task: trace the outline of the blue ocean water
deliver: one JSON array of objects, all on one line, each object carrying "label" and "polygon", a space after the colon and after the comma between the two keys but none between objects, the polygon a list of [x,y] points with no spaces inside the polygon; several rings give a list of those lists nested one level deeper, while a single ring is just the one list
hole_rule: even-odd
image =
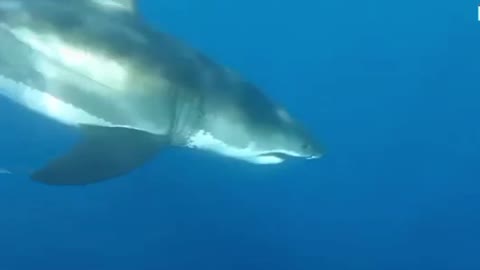
[{"label": "blue ocean water", "polygon": [[[310,128],[326,147],[327,154],[320,160],[290,162],[274,167],[255,166],[202,153],[178,150],[165,151],[143,168],[125,177],[86,187],[52,187],[33,182],[20,175],[0,175],[0,270],[56,269],[142,269],[223,269],[327,270],[372,269],[480,269],[480,127],[478,123],[480,94],[478,87],[480,31],[474,1],[386,1],[376,0],[354,1],[245,1],[193,0],[160,1],[146,0],[141,3],[141,12],[149,23],[182,39],[220,62],[237,70],[263,87],[264,91],[287,107]],[[0,98],[0,167],[17,168],[40,166],[51,157],[66,151],[78,138],[77,132],[41,118]]]}]

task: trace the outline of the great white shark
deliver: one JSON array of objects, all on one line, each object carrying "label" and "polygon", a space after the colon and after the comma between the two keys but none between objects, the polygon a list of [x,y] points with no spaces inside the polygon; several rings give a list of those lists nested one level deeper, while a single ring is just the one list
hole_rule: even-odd
[{"label": "great white shark", "polygon": [[285,108],[269,99],[257,86],[174,37],[150,27],[142,20],[135,0],[0,0],[0,95],[51,119],[80,130],[83,134],[82,139],[65,155],[56,157],[42,168],[32,173],[31,178],[48,184],[69,185],[94,183],[126,174],[153,158],[163,147],[176,146],[204,150],[255,164],[278,164],[289,158],[315,159],[323,155],[320,146],[304,127],[290,115]]}]

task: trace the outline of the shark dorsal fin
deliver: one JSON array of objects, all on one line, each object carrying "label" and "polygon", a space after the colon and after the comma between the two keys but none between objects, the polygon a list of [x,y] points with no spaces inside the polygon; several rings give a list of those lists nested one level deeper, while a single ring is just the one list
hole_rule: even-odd
[{"label": "shark dorsal fin", "polygon": [[136,13],[137,11],[137,0],[89,0],[91,1],[95,4],[103,7],[104,8],[126,12],[132,13]]}]

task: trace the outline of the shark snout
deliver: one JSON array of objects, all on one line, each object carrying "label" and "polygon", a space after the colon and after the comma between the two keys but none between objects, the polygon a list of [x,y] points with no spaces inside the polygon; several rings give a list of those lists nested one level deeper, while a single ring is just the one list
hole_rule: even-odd
[{"label": "shark snout", "polygon": [[315,142],[311,142],[305,149],[304,155],[305,153],[305,158],[310,160],[314,159],[318,159],[322,157],[324,154],[324,150],[322,146]]},{"label": "shark snout", "polygon": [[320,153],[316,154],[314,154],[306,157],[306,159],[310,160],[322,158],[321,157],[324,155]]}]

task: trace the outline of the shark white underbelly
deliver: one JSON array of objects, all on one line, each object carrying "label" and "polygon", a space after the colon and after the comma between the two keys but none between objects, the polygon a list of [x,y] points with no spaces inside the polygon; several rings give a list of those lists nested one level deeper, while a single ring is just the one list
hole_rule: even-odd
[{"label": "shark white underbelly", "polygon": [[65,102],[53,96],[46,91],[33,88],[25,84],[0,75],[0,95],[4,96],[13,101],[35,112],[67,125],[75,126],[79,124],[86,124],[104,126],[114,126],[112,123],[94,116],[83,110]]}]

